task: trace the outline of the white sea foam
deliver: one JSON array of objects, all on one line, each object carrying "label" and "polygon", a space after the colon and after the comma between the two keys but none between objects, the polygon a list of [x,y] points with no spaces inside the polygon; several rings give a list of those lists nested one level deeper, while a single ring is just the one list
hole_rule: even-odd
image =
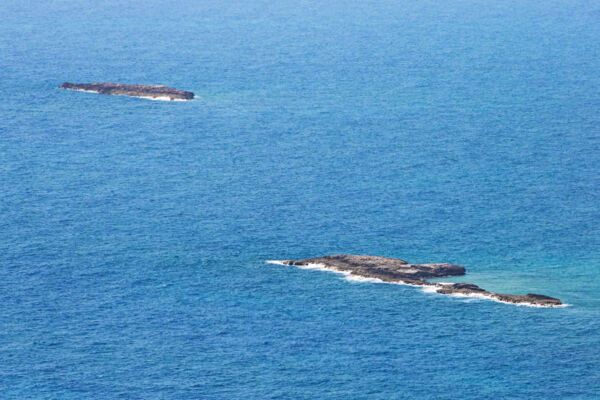
[{"label": "white sea foam", "polygon": [[354,275],[350,273],[350,274],[346,275],[344,279],[348,281],[355,282],[361,282],[380,283],[387,283],[382,280],[377,278],[363,277],[362,276]]},{"label": "white sea foam", "polygon": [[93,90],[77,89],[70,89],[69,87],[69,90],[85,92],[90,93],[94,93],[98,94],[98,92]]},{"label": "white sea foam", "polygon": [[[476,300],[490,300],[500,303],[518,306],[522,306],[540,308],[559,308],[571,306],[569,304],[565,304],[553,306],[547,306],[528,303],[515,303],[503,301],[493,296],[476,293],[465,294],[463,293],[455,293],[447,294],[437,293],[438,287],[434,285],[415,285],[400,281],[394,282],[385,282],[380,279],[355,275],[348,271],[342,271],[331,268],[324,265],[325,264],[316,264],[296,265],[290,265],[301,269],[325,271],[343,275],[345,280],[353,282],[382,283],[402,285],[420,288],[423,293],[446,295],[457,298],[463,298],[465,302],[470,302]],[[281,265],[289,265],[280,260],[267,260],[266,263]],[[438,284],[445,285],[452,285],[452,282],[438,282]]]},{"label": "white sea foam", "polygon": [[182,99],[171,99],[170,97],[166,96],[155,97],[145,96],[132,96],[151,100],[160,101],[177,101],[181,102],[188,101],[190,100]]},{"label": "white sea foam", "polygon": [[437,287],[433,286],[421,286],[421,291],[424,293],[436,293],[437,295]]},{"label": "white sea foam", "polygon": [[295,265],[293,266],[301,269],[312,270],[324,271],[343,275],[346,277],[350,276],[352,274],[348,271],[342,271],[332,268],[328,267],[324,264],[310,263],[311,264],[301,265]]},{"label": "white sea foam", "polygon": [[[311,270],[315,270],[331,272],[344,275],[346,276],[352,274],[347,271],[341,271],[325,266],[324,264],[310,263],[311,264],[299,265],[289,265],[297,268]],[[283,261],[277,260],[267,260],[266,262],[268,263],[288,266]]]}]

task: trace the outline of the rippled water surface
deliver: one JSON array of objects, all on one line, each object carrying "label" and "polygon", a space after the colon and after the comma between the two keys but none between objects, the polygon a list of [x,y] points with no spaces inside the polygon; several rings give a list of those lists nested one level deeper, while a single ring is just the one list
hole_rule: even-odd
[{"label": "rippled water surface", "polygon": [[[204,399],[402,399],[596,399],[600,397],[600,42],[600,5],[591,1],[377,1],[324,2],[104,1],[4,2],[0,2],[0,243],[0,392],[3,399],[79,399],[83,398]],[[465,280],[497,292],[548,294],[571,304],[567,308],[541,309],[424,293],[411,287],[344,280],[339,275],[264,263],[270,259],[313,257],[333,253],[354,253],[398,257],[414,262],[453,262],[467,267]],[[162,84],[196,92],[195,101],[174,103],[58,90],[63,81]]]}]

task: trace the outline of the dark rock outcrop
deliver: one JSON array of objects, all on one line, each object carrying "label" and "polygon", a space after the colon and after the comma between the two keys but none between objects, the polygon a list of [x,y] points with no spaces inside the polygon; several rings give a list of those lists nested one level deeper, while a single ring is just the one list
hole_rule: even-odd
[{"label": "dark rock outcrop", "polygon": [[461,283],[457,283],[455,284],[436,284],[437,289],[436,292],[442,294],[457,294],[469,296],[470,295],[481,295],[507,303],[536,305],[541,306],[557,306],[563,303],[558,299],[543,295],[535,294],[520,295],[502,294],[489,292],[473,284]]},{"label": "dark rock outcrop", "polygon": [[354,255],[333,255],[323,257],[299,260],[286,260],[281,262],[287,265],[292,265],[299,266],[313,264],[322,264],[329,268],[344,272],[346,271],[359,276],[379,279],[385,282],[402,282],[419,285],[427,285],[426,278],[465,275],[465,268],[461,266],[446,263],[426,264],[410,264],[403,260],[383,257]]},{"label": "dark rock outcrop", "polygon": [[400,259],[360,255],[331,255],[322,257],[297,260],[282,260],[281,264],[295,266],[306,266],[314,264],[323,265],[325,268],[367,278],[375,278],[384,282],[409,284],[434,288],[437,293],[450,295],[481,296],[508,303],[521,304],[549,307],[563,305],[560,300],[552,297],[536,294],[519,295],[501,294],[489,292],[476,285],[468,283],[440,284],[428,282],[426,278],[432,278],[464,275],[466,271],[464,267],[457,265],[445,263],[412,264]]},{"label": "dark rock outcrop", "polygon": [[192,92],[176,89],[158,85],[131,85],[115,83],[91,83],[75,84],[66,82],[59,86],[59,88],[74,90],[93,92],[101,94],[112,95],[122,95],[145,98],[169,100],[190,100],[194,98],[194,93]]}]

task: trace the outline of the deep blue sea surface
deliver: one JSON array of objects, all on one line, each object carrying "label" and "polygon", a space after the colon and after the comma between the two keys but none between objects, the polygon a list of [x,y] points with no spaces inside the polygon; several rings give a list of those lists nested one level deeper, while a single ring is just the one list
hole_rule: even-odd
[{"label": "deep blue sea surface", "polygon": [[[38,1],[6,0],[0,1],[0,399],[600,399],[600,4],[596,1],[288,1]],[[562,299],[570,307],[543,309],[429,294],[408,286],[349,282],[334,274],[268,264],[264,260],[311,257],[334,253],[354,253],[398,257],[414,262],[451,262],[466,266],[468,276],[458,279],[503,293],[542,293]],[[192,102],[166,102],[58,90],[62,81],[162,84],[196,92]]]}]

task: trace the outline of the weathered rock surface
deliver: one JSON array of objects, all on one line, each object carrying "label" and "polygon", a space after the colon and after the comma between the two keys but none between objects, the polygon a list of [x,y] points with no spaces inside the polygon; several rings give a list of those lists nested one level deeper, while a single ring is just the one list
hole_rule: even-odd
[{"label": "weathered rock surface", "polygon": [[360,255],[331,255],[322,257],[297,260],[282,260],[281,264],[294,266],[323,265],[325,268],[367,278],[375,278],[384,282],[395,283],[402,283],[414,285],[432,287],[440,294],[486,297],[507,303],[522,304],[550,307],[562,305],[562,302],[558,299],[543,295],[535,294],[520,295],[500,294],[487,291],[474,284],[464,283],[445,284],[428,282],[426,278],[432,278],[464,275],[466,271],[464,267],[458,265],[443,263],[412,264],[400,259]]},{"label": "weathered rock surface", "polygon": [[89,83],[75,84],[66,82],[59,86],[59,88],[74,90],[93,92],[101,94],[112,95],[123,95],[136,97],[175,101],[176,100],[190,100],[194,98],[194,93],[186,91],[158,85],[131,85],[116,83]]},{"label": "weathered rock surface", "polygon": [[332,255],[323,257],[299,260],[285,260],[281,262],[287,265],[292,265],[299,266],[313,264],[322,264],[329,268],[339,271],[346,271],[359,276],[379,279],[385,282],[401,282],[419,285],[424,285],[428,284],[424,279],[426,278],[465,275],[465,268],[461,266],[446,263],[424,264],[410,264],[403,260],[383,257],[354,255]]}]

